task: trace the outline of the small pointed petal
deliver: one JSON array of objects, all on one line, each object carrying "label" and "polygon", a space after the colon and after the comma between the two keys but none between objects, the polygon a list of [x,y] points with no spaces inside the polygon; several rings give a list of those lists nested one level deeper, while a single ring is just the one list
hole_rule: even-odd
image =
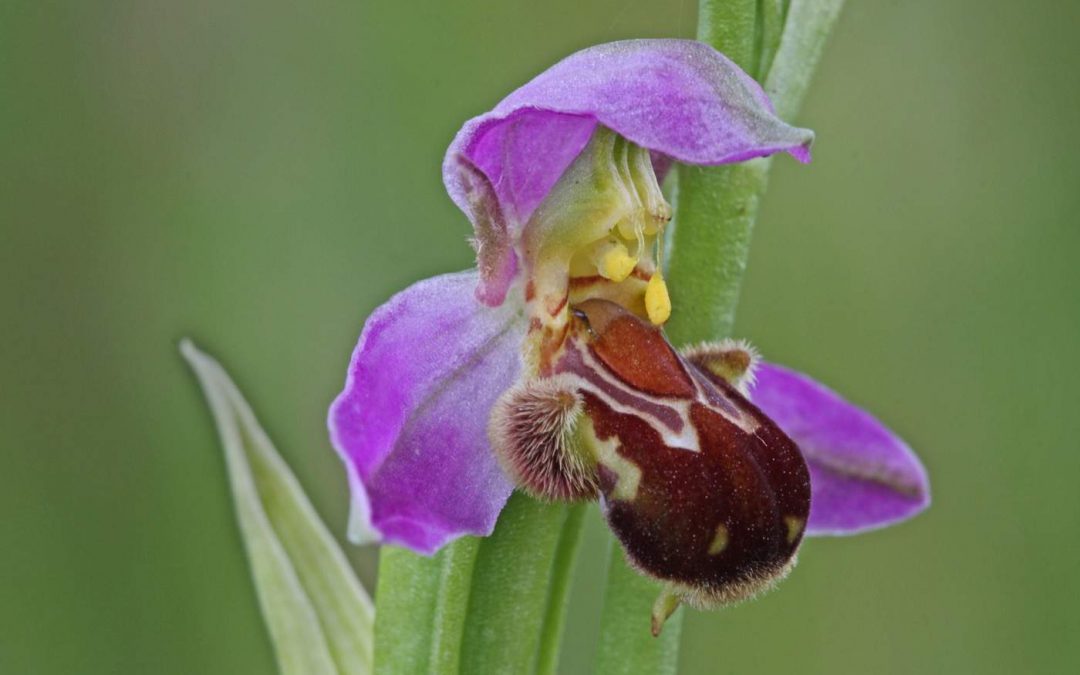
[{"label": "small pointed petal", "polygon": [[744,396],[754,381],[756,368],[761,359],[755,348],[744,340],[725,339],[720,341],[700,343],[680,350],[681,355],[687,360],[707,374],[725,380]]},{"label": "small pointed petal", "polygon": [[490,449],[485,427],[496,398],[515,381],[521,368],[518,350],[525,330],[519,315],[508,308],[492,310],[478,303],[473,294],[479,277],[474,271],[436,277],[416,283],[376,310],[367,321],[349,367],[345,388],[331,407],[329,418],[330,439],[349,469],[353,503],[350,537],[359,542],[378,541],[399,544],[428,555],[450,540],[465,534],[489,535],[512,489]]},{"label": "small pointed petal", "polygon": [[912,517],[928,507],[930,500],[928,476],[922,464],[906,443],[871,415],[807,376],[773,364],[763,363],[757,371],[756,384],[751,390],[751,399],[798,444],[810,468],[812,492],[811,511],[807,531],[808,536],[853,534],[887,526]]},{"label": "small pointed petal", "polygon": [[583,147],[598,124],[608,127],[655,155],[693,164],[713,165],[736,162],[786,151],[801,161],[808,161],[813,132],[791,126],[778,119],[761,87],[731,61],[708,45],[690,40],[662,39],[615,42],[585,49],[562,60],[508,96],[491,111],[467,122],[449,148],[443,165],[444,181],[453,201],[476,222],[481,218],[469,197],[469,172],[474,168],[488,177],[505,216],[521,228]]},{"label": "small pointed petal", "polygon": [[654,603],[651,618],[651,632],[654,637],[659,637],[662,631],[663,626],[679,606],[682,602],[679,595],[671,589],[670,584],[667,584],[662,590]]}]

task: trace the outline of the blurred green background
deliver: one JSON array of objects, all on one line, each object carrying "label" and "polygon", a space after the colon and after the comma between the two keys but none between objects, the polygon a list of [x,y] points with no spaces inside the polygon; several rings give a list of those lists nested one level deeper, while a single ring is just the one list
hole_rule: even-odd
[{"label": "blurred green background", "polygon": [[[0,13],[0,673],[238,673],[274,671],[228,499],[221,455],[199,392],[174,347],[188,334],[227,364],[335,532],[345,531],[346,484],[323,424],[365,315],[388,296],[417,278],[470,266],[467,222],[443,193],[439,170],[442,154],[458,125],[561,56],[588,44],[625,37],[693,35],[696,10],[693,1],[585,0],[426,3],[348,1],[7,2]],[[685,673],[1062,673],[1080,670],[1080,492],[1080,354],[1080,190],[1078,4],[1050,2],[896,0],[848,3],[799,122],[819,132],[812,166],[779,160],[757,233],[737,331],[773,358],[814,374],[875,411],[908,438],[930,468],[936,501],[929,513],[901,527],[850,540],[811,540],[782,590],[745,607],[687,617],[682,663]],[[563,671],[587,674],[596,642],[604,530],[594,512],[576,586]],[[371,550],[351,552],[369,585],[376,571]]]}]

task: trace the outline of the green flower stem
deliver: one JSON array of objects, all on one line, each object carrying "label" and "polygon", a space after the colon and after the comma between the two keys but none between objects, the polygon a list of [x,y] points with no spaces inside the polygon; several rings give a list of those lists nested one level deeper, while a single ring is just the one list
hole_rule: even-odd
[{"label": "green flower stem", "polygon": [[557,663],[566,601],[582,526],[582,507],[542,504],[515,492],[501,515],[494,533],[486,539],[462,538],[429,559],[392,546],[381,551],[375,627],[375,673],[411,674],[496,673],[552,673]]},{"label": "green flower stem", "polygon": [[601,619],[601,633],[596,669],[597,675],[674,675],[677,671],[679,642],[684,612],[678,610],[666,623],[659,637],[653,637],[651,633],[651,616],[653,604],[660,591],[660,585],[632,569],[626,561],[620,545],[611,537],[609,544],[609,561],[607,585]]},{"label": "green flower stem", "polygon": [[[676,225],[668,277],[675,307],[693,307],[693,311],[675,312],[667,327],[668,335],[677,345],[723,337],[731,334],[737,304],[748,256],[752,230],[761,197],[767,185],[768,160],[757,160],[734,165],[711,167],[679,166],[679,192],[676,207]],[[767,0],[701,0],[699,4],[698,39],[716,48],[757,79],[763,80],[761,69],[764,63],[770,63],[779,43],[777,24],[783,20],[783,2]],[[758,11],[769,6],[771,11]]]},{"label": "green flower stem", "polygon": [[568,506],[543,504],[521,494],[515,494],[501,516],[493,536],[481,542],[478,554],[461,653],[461,673],[528,673],[535,667],[547,610],[552,601],[550,592],[563,584],[553,582],[552,576]]},{"label": "green flower stem", "polygon": [[[721,167],[679,167],[673,243],[667,275],[675,311],[665,330],[677,346],[731,335],[754,223],[767,183],[770,161],[763,159]],[[796,116],[843,0],[700,0],[698,38],[723,52],[763,83],[781,118],[790,121]],[[682,616],[680,609],[669,619],[660,638],[653,640],[649,634],[649,613],[660,587],[632,572],[617,547],[613,546],[601,626],[602,634],[597,671],[603,675],[675,673]]]},{"label": "green flower stem", "polygon": [[[376,600],[375,643],[375,673],[436,673],[439,666],[456,658],[468,595],[468,585],[478,543],[475,539],[465,539],[445,548],[431,558],[422,557],[400,548],[388,546],[381,550]],[[457,641],[448,637],[456,633]],[[451,610],[456,604],[458,611]]]},{"label": "green flower stem", "polygon": [[552,675],[556,673],[573,571],[576,562],[586,510],[585,504],[574,504],[569,507],[554,557],[547,606],[537,656],[536,675]]},{"label": "green flower stem", "polygon": [[[679,190],[668,276],[674,307],[692,307],[692,311],[676,311],[666,329],[676,345],[730,336],[759,204],[766,188],[771,160],[761,159],[734,165],[715,167],[678,167]],[[790,122],[795,118],[807,91],[828,36],[843,4],[843,0],[701,0],[699,7],[699,38],[731,57],[739,65],[762,81],[780,117]]]},{"label": "green flower stem", "polygon": [[783,0],[699,0],[699,7],[697,39],[710,45],[722,52],[748,73],[760,80],[766,72],[779,43],[787,3]]},{"label": "green flower stem", "polygon": [[678,171],[679,189],[676,207],[676,226],[669,263],[668,281],[675,310],[666,328],[669,337],[676,346],[730,336],[734,325],[735,313],[748,256],[752,231],[761,197],[766,188],[769,160],[759,159],[740,164],[715,167],[679,166]]}]

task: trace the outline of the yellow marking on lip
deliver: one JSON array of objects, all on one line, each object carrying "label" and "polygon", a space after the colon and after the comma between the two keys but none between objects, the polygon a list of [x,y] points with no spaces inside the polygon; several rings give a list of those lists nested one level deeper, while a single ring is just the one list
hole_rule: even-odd
[{"label": "yellow marking on lip", "polygon": [[642,471],[634,462],[620,455],[617,451],[619,444],[618,436],[602,440],[597,437],[590,421],[587,417],[582,419],[581,428],[583,438],[594,453],[597,463],[603,465],[615,474],[616,482],[608,499],[626,501],[632,501],[636,498],[642,477]]},{"label": "yellow marking on lip", "polygon": [[794,543],[801,533],[805,524],[805,520],[795,516],[785,516],[784,521],[787,528],[787,543],[789,544]]},{"label": "yellow marking on lip", "polygon": [[714,537],[708,549],[709,555],[718,555],[727,547],[729,540],[729,535],[727,527],[721,522],[717,527]]}]

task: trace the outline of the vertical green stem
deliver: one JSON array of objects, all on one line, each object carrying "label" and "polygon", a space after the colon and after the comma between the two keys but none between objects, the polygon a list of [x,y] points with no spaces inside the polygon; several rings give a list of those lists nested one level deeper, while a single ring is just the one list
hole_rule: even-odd
[{"label": "vertical green stem", "polygon": [[552,575],[568,506],[544,504],[517,493],[504,510],[493,536],[483,540],[477,559],[472,592],[460,654],[461,674],[466,675],[477,673],[529,673],[535,666],[548,607],[551,603]]},{"label": "vertical green stem", "polygon": [[[674,313],[667,327],[669,337],[677,344],[719,337],[730,332],[749,246],[750,234],[765,180],[765,169],[759,161],[741,165],[720,167],[679,167],[674,240],[668,275],[674,306],[694,309]],[[635,573],[626,563],[619,547],[613,544],[601,623],[602,634],[597,666],[599,675],[672,674],[676,671],[683,610],[678,610],[667,622],[659,639],[650,635],[651,608],[660,590],[659,585]],[[700,0],[698,38],[721,51],[751,74],[760,66],[764,33],[759,0]]]},{"label": "vertical green stem", "polygon": [[537,652],[536,675],[554,675],[557,668],[569,594],[574,566],[576,562],[584,522],[585,504],[574,504],[569,507],[556,550],[551,573],[551,582],[548,595],[548,604],[540,637],[540,645]]},{"label": "vertical green stem", "polygon": [[388,546],[381,548],[376,596],[375,649],[375,670],[376,674],[403,673],[428,673],[433,641],[431,633],[435,621],[444,561],[453,554],[453,549],[467,544],[463,541],[447,547],[431,558],[422,557],[400,548]]},{"label": "vertical green stem", "polygon": [[458,673],[460,647],[464,633],[467,613],[460,608],[467,608],[472,589],[472,581],[480,546],[479,540],[469,537],[448,548],[442,562],[438,581],[439,586],[434,609],[430,653],[430,673]]},{"label": "vertical green stem", "polygon": [[676,222],[668,276],[673,306],[684,310],[674,312],[666,328],[669,338],[678,345],[730,336],[734,325],[735,313],[748,256],[753,226],[767,181],[769,160],[759,159],[740,164],[715,167],[679,166],[679,197],[676,206]]},{"label": "vertical green stem", "polygon": [[716,48],[750,74],[755,76],[759,58],[756,47],[759,0],[699,0],[697,39]]},{"label": "vertical green stem", "polygon": [[651,616],[653,603],[660,591],[660,585],[632,569],[627,563],[621,548],[612,538],[609,543],[609,559],[607,585],[601,619],[602,631],[598,650],[596,675],[673,675],[677,672],[679,643],[684,612],[678,610],[666,623],[659,637],[653,637],[651,633]]},{"label": "vertical green stem", "polygon": [[557,663],[568,591],[582,526],[582,506],[547,505],[515,493],[504,510],[493,534],[485,539],[465,537],[428,558],[391,546],[381,551],[375,627],[376,642],[375,673],[399,675],[444,675],[480,673],[552,673]]},{"label": "vertical green stem", "polygon": [[[768,165],[765,159],[740,164],[711,167],[679,166],[679,197],[676,207],[676,223],[668,277],[674,306],[694,309],[674,313],[667,327],[670,339],[677,344],[714,339],[730,335],[747,260],[753,226],[767,179]],[[768,59],[762,56],[766,33],[778,33],[774,25],[783,11],[761,12],[768,0],[701,0],[699,4],[698,39],[721,51],[747,72],[762,80],[759,70],[763,61],[770,61],[776,44],[770,44]],[[766,31],[766,17],[771,27]]]},{"label": "vertical green stem", "polygon": [[[767,181],[771,160],[763,159],[732,165],[713,167],[679,166],[679,190],[668,276],[674,307],[692,307],[692,311],[676,311],[667,327],[669,337],[677,344],[716,339],[731,334],[754,224]],[[844,0],[700,0],[698,38],[721,51],[762,82],[780,117],[791,122],[798,112],[826,43]]]}]

